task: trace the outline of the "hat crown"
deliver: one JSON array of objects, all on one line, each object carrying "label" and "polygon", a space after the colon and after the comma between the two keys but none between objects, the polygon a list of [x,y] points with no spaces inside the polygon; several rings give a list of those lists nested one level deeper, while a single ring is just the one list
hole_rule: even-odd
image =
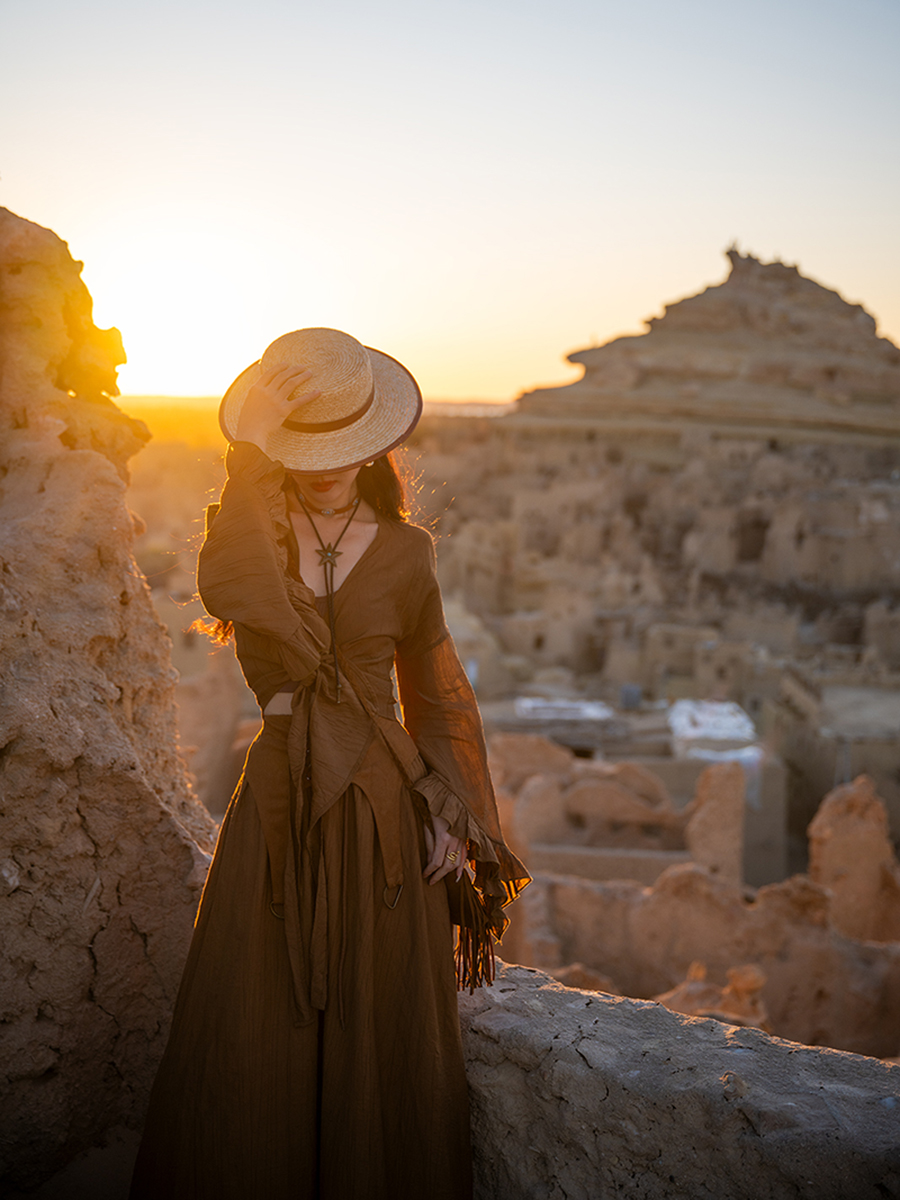
[{"label": "hat crown", "polygon": [[325,328],[297,330],[275,340],[259,360],[248,367],[230,384],[220,405],[219,418],[224,436],[231,442],[236,440],[241,411],[251,391],[268,371],[282,367],[311,371],[311,378],[294,390],[293,397],[319,391],[316,399],[297,408],[266,437],[265,452],[289,470],[313,474],[351,469],[389,452],[408,437],[422,413],[422,395],[413,376],[401,363],[380,351],[365,346],[344,332]]},{"label": "hat crown", "polygon": [[292,400],[312,391],[319,391],[321,395],[297,411],[297,418],[305,423],[329,422],[350,417],[364,407],[372,396],[374,381],[372,362],[368,350],[356,339],[341,331],[325,328],[310,328],[289,333],[273,341],[263,354],[260,365],[263,372],[281,366],[309,369],[313,377],[290,393]]}]

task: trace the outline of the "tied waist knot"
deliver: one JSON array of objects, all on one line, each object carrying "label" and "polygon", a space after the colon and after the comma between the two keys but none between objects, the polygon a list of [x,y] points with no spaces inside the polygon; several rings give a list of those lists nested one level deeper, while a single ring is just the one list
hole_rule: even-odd
[{"label": "tied waist knot", "polygon": [[[257,806],[269,858],[273,914],[283,918],[295,999],[301,1024],[309,1021],[328,1004],[330,981],[336,987],[340,1021],[344,1020],[343,971],[347,931],[345,904],[348,863],[347,820],[340,821],[340,848],[332,847],[341,862],[340,879],[328,876],[323,818],[347,793],[352,783],[364,794],[372,812],[385,875],[384,902],[391,909],[400,901],[403,885],[403,863],[400,842],[400,807],[403,801],[403,779],[392,756],[376,732],[371,718],[345,681],[339,705],[333,693],[333,681],[319,673],[313,688],[295,691],[292,715],[268,716],[248,756],[245,777]],[[337,978],[329,981],[329,930],[339,916],[340,933]],[[390,695],[391,722],[397,726]],[[339,913],[330,909],[338,896]],[[337,828],[331,825],[328,837],[333,837]],[[378,714],[379,724],[389,718]]]}]

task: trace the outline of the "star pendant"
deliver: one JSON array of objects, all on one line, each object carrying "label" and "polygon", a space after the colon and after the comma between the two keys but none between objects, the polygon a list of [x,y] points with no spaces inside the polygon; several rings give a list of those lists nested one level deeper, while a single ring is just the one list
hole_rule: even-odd
[{"label": "star pendant", "polygon": [[332,544],[328,544],[326,547],[317,549],[320,560],[320,565],[324,566],[329,565],[336,566],[336,560],[343,552],[336,549]]}]

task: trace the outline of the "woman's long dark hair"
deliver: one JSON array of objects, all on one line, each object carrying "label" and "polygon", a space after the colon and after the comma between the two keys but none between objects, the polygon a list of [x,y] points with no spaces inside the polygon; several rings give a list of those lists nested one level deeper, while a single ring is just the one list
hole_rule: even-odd
[{"label": "woman's long dark hair", "polygon": [[[397,523],[409,522],[409,512],[407,490],[409,477],[406,471],[399,469],[393,452],[381,456],[360,469],[356,482],[358,494],[377,514]],[[210,623],[200,618],[190,628],[200,630],[218,644],[223,645],[230,641],[234,632],[233,622],[216,619]]]},{"label": "woman's long dark hair", "polygon": [[406,473],[399,470],[393,453],[389,453],[374,460],[371,465],[366,465],[361,468],[356,481],[358,493],[363,501],[379,514],[398,523],[409,521],[409,512],[407,492],[408,480]]}]

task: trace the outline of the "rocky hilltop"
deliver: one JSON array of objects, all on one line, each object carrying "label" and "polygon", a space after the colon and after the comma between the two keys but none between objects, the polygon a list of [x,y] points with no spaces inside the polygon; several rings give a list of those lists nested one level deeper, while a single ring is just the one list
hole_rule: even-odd
[{"label": "rocky hilltop", "polygon": [[2,1088],[0,1099],[0,1192],[33,1186],[112,1127],[139,1121],[164,1038],[212,842],[213,823],[192,795],[177,751],[169,643],[132,556],[133,522],[126,504],[127,461],[149,437],[145,427],[116,408],[116,366],[125,360],[118,331],[95,328],[89,294],[64,242],[47,230],[0,209],[0,732],[0,889]]},{"label": "rocky hilltop", "polygon": [[900,349],[877,333],[875,319],[862,308],[801,274],[797,268],[779,262],[765,263],[732,249],[726,253],[732,267],[726,282],[665,307],[664,316],[647,321],[648,332],[570,354],[567,361],[585,366],[584,378],[570,386],[527,392],[519,401],[520,416],[588,415],[593,419],[640,416],[665,423],[686,418],[719,426],[769,426],[780,431],[829,430],[900,438]]}]

